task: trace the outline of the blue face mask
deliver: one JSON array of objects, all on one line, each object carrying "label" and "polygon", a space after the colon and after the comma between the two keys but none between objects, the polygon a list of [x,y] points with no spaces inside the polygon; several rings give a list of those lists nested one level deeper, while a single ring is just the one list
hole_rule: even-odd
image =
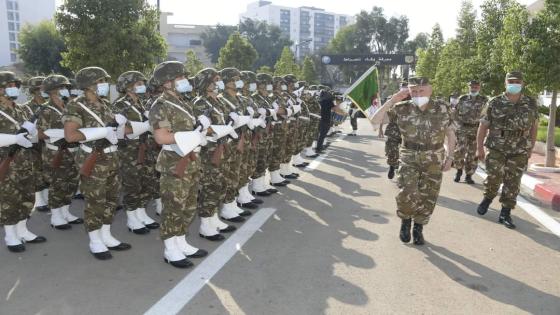
[{"label": "blue face mask", "polygon": [[103,97],[104,97],[108,96],[109,92],[109,84],[107,83],[98,83],[97,86],[97,92],[98,96]]},{"label": "blue face mask", "polygon": [[146,92],[146,86],[144,85],[138,85],[140,86],[135,86],[134,90],[136,91],[133,91],[137,94],[145,94]]},{"label": "blue face mask", "polygon": [[510,94],[518,94],[520,93],[522,89],[522,85],[520,84],[507,84],[506,87],[506,92]]}]

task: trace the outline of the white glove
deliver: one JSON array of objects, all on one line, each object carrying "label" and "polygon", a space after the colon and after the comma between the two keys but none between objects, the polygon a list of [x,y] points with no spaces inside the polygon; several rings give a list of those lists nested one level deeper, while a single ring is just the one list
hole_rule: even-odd
[{"label": "white glove", "polygon": [[254,130],[255,126],[254,124],[254,120],[255,119],[251,118],[247,121],[247,125],[250,130]]},{"label": "white glove", "polygon": [[257,112],[258,112],[260,116],[266,117],[267,111],[265,108],[258,108]]},{"label": "white glove", "polygon": [[277,109],[269,109],[271,113],[271,115],[276,122],[278,120],[277,113]]},{"label": "white glove", "polygon": [[120,139],[124,139],[125,137],[126,130],[125,129],[125,125],[119,125],[116,129],[117,138]]},{"label": "white glove", "polygon": [[201,115],[197,117],[198,121],[202,126],[203,130],[207,130],[211,123],[210,119],[207,116]]},{"label": "white glove", "polygon": [[26,129],[31,137],[35,136],[37,133],[37,129],[35,123],[33,123],[29,121],[25,121],[21,126],[22,128]]},{"label": "white glove", "polygon": [[286,109],[287,113],[287,117],[288,117],[292,116],[294,112],[291,108],[288,108]]},{"label": "white glove", "polygon": [[146,118],[149,118],[149,115],[150,111],[148,110],[146,111],[144,111],[143,114]]},{"label": "white glove", "polygon": [[247,107],[247,110],[250,116],[253,117],[255,113],[254,109],[251,107]]},{"label": "white glove", "polygon": [[126,117],[120,114],[116,114],[115,116],[115,120],[118,124],[120,126],[124,125],[128,120]]},{"label": "white glove", "polygon": [[293,105],[294,114],[301,112],[301,107],[302,109],[301,105]]},{"label": "white glove", "polygon": [[79,131],[84,135],[85,139],[84,141],[80,141],[83,143],[91,141],[99,140],[107,137],[108,133],[108,129],[114,129],[111,127],[100,127],[98,128],[80,128]]},{"label": "white glove", "polygon": [[150,127],[149,121],[142,122],[136,121],[130,121],[131,126],[133,131],[132,133],[127,135],[127,138],[131,139],[135,139],[139,137],[141,135],[151,130],[151,125]]},{"label": "white glove", "polygon": [[239,119],[239,115],[237,113],[233,112],[232,111],[229,115],[229,116],[233,121],[235,126],[237,124]]},{"label": "white glove", "polygon": [[31,141],[26,137],[27,133],[18,133],[20,134],[16,134],[16,144],[25,148],[29,148],[33,145]]},{"label": "white glove", "polygon": [[277,101],[273,102],[272,107],[276,110],[278,110],[279,106],[277,102],[275,102]]},{"label": "white glove", "polygon": [[108,141],[114,145],[116,145],[118,142],[118,138],[117,131],[115,128],[111,127],[105,127],[106,131],[107,129],[107,134],[105,137]]},{"label": "white glove", "polygon": [[62,129],[49,129],[45,131],[44,130],[45,135],[49,137],[49,138],[45,140],[46,142],[51,143],[51,144],[56,142],[59,140],[64,138],[64,130]]}]

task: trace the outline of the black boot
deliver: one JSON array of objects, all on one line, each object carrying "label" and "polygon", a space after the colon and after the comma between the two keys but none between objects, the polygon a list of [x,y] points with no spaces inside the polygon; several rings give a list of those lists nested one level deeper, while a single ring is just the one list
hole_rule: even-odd
[{"label": "black boot", "polygon": [[424,245],[424,239],[422,231],[423,231],[423,225],[416,223],[414,223],[413,232],[413,243],[416,245]]},{"label": "black boot", "polygon": [[394,166],[390,166],[389,168],[388,177],[389,179],[393,179],[395,174],[395,168]]},{"label": "black boot", "polygon": [[482,215],[486,214],[490,205],[492,201],[491,199],[485,198],[484,198],[482,202],[479,205],[477,209],[477,213],[480,215]]},{"label": "black boot", "polygon": [[469,184],[475,184],[474,180],[472,179],[472,175],[467,174],[465,180],[466,183]]},{"label": "black boot", "polygon": [[511,213],[511,209],[509,208],[502,207],[499,218],[499,223],[505,224],[504,225],[504,226],[510,229],[515,229],[516,227],[512,220],[510,213]]},{"label": "black boot", "polygon": [[411,236],[410,232],[411,224],[411,219],[402,219],[401,227],[399,236],[401,241],[404,243],[406,243],[410,242]]},{"label": "black boot", "polygon": [[462,169],[458,169],[456,175],[454,179],[455,182],[460,182],[461,177],[463,173],[463,170]]}]

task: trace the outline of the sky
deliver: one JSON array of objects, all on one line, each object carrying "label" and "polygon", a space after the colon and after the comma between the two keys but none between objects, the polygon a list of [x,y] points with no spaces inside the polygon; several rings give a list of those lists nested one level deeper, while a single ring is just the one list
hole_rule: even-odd
[{"label": "sky", "polygon": [[[410,39],[420,32],[430,33],[434,23],[440,23],[446,39],[455,35],[456,19],[462,0],[377,0],[373,1],[355,0],[271,0],[273,4],[290,7],[311,6],[322,8],[330,12],[343,14],[354,15],[363,10],[370,11],[373,5],[383,7],[388,16],[406,15],[409,19]],[[239,14],[245,11],[247,4],[256,0],[160,0],[161,11],[173,12],[173,16],[169,18],[169,23],[186,24],[213,25],[218,23],[234,25],[238,22]],[[522,4],[527,5],[532,3],[536,0],[516,0]],[[477,9],[484,0],[472,0],[473,4]],[[156,0],[147,0],[155,6]],[[59,5],[64,0],[56,0]]]}]

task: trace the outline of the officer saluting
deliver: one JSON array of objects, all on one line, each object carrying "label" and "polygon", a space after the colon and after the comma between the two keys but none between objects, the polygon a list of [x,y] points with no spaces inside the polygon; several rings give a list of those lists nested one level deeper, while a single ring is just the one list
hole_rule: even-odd
[{"label": "officer saluting", "polygon": [[[500,201],[502,205],[499,222],[504,224],[507,228],[514,229],[515,225],[512,221],[510,213],[515,206],[520,187],[521,178],[535,143],[538,123],[538,112],[535,100],[523,94],[522,89],[524,84],[522,72],[514,71],[507,74],[505,80],[506,90],[502,95],[492,98],[484,109],[477,136],[477,147],[479,160],[485,158],[486,170],[488,175],[484,183],[484,198],[478,207],[477,211],[479,215],[484,215],[487,211],[501,184],[503,185]],[[489,150],[486,155],[483,145]]]}]

